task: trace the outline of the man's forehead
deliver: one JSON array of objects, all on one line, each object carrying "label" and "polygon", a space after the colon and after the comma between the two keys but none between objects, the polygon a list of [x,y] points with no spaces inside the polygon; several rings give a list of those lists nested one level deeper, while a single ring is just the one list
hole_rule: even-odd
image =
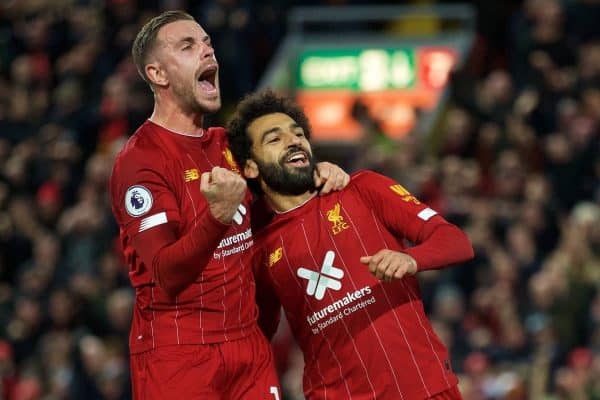
[{"label": "man's forehead", "polygon": [[261,143],[268,134],[283,131],[298,126],[295,120],[290,116],[284,113],[278,112],[274,113],[266,114],[255,119],[247,126],[247,131],[251,140],[254,144]]},{"label": "man's forehead", "polygon": [[291,124],[295,123],[294,119],[290,116],[284,113],[278,112],[263,115],[255,119],[251,122],[249,126],[250,128],[254,127],[256,128],[267,129],[279,126],[287,126]]},{"label": "man's forehead", "polygon": [[174,44],[186,37],[192,37],[199,41],[203,41],[207,34],[201,26],[196,21],[190,20],[178,20],[165,25],[159,30],[157,37],[164,45]]}]

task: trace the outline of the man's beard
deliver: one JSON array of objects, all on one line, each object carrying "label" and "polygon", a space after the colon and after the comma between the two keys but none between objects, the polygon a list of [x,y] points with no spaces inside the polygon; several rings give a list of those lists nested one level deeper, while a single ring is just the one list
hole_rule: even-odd
[{"label": "man's beard", "polygon": [[193,84],[191,85],[173,85],[173,91],[176,97],[183,112],[191,114],[207,114],[212,113],[215,111],[206,107],[199,102],[196,97],[194,92],[194,88]]},{"label": "man's beard", "polygon": [[291,170],[285,165],[285,161],[292,152],[304,151],[301,147],[296,147],[291,149],[275,163],[265,163],[255,159],[261,178],[268,187],[279,194],[286,195],[299,195],[309,191],[317,190],[314,183],[314,177],[315,165],[313,157],[307,152],[305,152],[308,158],[309,165],[301,168],[295,168]]}]

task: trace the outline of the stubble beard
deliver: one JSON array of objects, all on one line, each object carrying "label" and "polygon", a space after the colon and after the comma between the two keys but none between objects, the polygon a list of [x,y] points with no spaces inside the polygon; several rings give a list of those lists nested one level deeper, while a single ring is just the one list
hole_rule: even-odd
[{"label": "stubble beard", "polygon": [[220,101],[217,101],[217,105],[214,107],[209,107],[204,105],[196,98],[195,91],[195,86],[196,82],[195,81],[190,85],[173,85],[173,92],[178,100],[179,105],[184,113],[196,115],[197,114],[208,114],[216,112],[220,109]]}]

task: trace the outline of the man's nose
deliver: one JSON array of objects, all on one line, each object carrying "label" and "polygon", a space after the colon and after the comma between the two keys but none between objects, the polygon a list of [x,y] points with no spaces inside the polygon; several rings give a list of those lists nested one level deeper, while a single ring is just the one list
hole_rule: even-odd
[{"label": "man's nose", "polygon": [[203,45],[202,54],[202,58],[212,58],[216,59],[214,49],[212,46],[212,45],[204,43]]},{"label": "man's nose", "polygon": [[288,136],[288,140],[287,143],[288,147],[297,146],[301,144],[301,138],[294,133],[290,133]]}]

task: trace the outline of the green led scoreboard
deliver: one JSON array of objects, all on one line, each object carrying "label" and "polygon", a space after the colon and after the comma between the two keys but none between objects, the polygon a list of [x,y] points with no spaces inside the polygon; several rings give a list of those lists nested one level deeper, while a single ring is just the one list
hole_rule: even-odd
[{"label": "green led scoreboard", "polygon": [[385,134],[396,139],[408,134],[415,126],[419,110],[430,111],[435,108],[448,82],[449,74],[458,61],[457,50],[448,46],[425,46],[417,45],[403,47],[305,48],[299,53],[292,81],[297,101],[302,105],[311,122],[314,140],[323,141],[355,141],[362,136],[362,128],[352,115],[353,104],[358,100],[366,106],[371,116],[377,120]]}]

